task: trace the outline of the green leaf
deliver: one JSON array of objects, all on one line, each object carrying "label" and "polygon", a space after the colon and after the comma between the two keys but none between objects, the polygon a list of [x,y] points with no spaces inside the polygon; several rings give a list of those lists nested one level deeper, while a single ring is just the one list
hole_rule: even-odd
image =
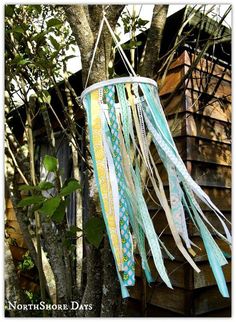
[{"label": "green leaf", "polygon": [[68,55],[70,56],[66,56],[63,60],[64,61],[68,61],[70,59],[77,57],[76,55]]},{"label": "green leaf", "polygon": [[78,181],[74,179],[71,179],[67,184],[67,185],[62,188],[59,194],[61,196],[66,196],[70,194],[78,189],[80,189],[80,185]]},{"label": "green leaf", "polygon": [[20,62],[25,60],[23,56],[24,55],[18,54],[17,54],[12,61],[12,64],[19,64]]},{"label": "green leaf", "polygon": [[28,59],[27,59],[23,59],[21,60],[16,64],[21,65],[25,65],[30,62],[29,61]]},{"label": "green leaf", "polygon": [[76,237],[75,236],[77,232],[82,232],[82,229],[78,227],[74,226],[70,226],[70,228],[71,229],[67,230],[66,235],[68,238]]},{"label": "green leaf", "polygon": [[59,196],[55,196],[57,197],[53,197],[44,201],[42,208],[40,210],[41,213],[50,217],[52,216],[58,207],[60,203],[61,200]]},{"label": "green leaf", "polygon": [[25,185],[22,185],[17,189],[21,191],[26,191],[37,190],[37,186],[28,185],[24,184]]},{"label": "green leaf", "polygon": [[139,27],[144,26],[150,21],[148,20],[144,20],[140,18],[137,20],[137,23]]},{"label": "green leaf", "polygon": [[142,45],[142,41],[137,41],[136,44],[137,47]]},{"label": "green leaf", "polygon": [[50,41],[55,49],[58,50],[60,49],[60,45],[56,39],[52,36],[50,35],[49,37]]},{"label": "green leaf", "polygon": [[24,31],[24,30],[21,26],[17,26],[13,28],[12,31],[14,33],[23,33]]},{"label": "green leaf", "polygon": [[58,160],[54,157],[53,156],[45,155],[44,159],[43,160],[43,164],[46,170],[50,172],[54,172],[57,171],[58,164]]},{"label": "green leaf", "polygon": [[38,184],[38,188],[41,190],[48,190],[52,188],[54,188],[54,184],[50,182],[43,182],[45,181],[41,182]]},{"label": "green leaf", "polygon": [[26,197],[19,202],[17,206],[20,207],[29,206],[33,204],[38,204],[43,202],[44,201],[44,197],[40,196],[28,196],[30,197]]},{"label": "green leaf", "polygon": [[14,5],[5,5],[5,16],[8,17],[12,17],[14,13]]},{"label": "green leaf", "polygon": [[59,19],[55,18],[51,18],[51,19],[47,21],[47,28],[54,27],[58,27],[62,25],[62,23]]},{"label": "green leaf", "polygon": [[53,214],[52,218],[55,222],[60,223],[63,221],[65,214],[67,203],[67,201],[61,201],[59,205]]},{"label": "green leaf", "polygon": [[46,103],[50,104],[51,102],[51,97],[50,93],[46,90],[43,90],[44,99],[45,103]]},{"label": "green leaf", "polygon": [[39,15],[42,11],[42,6],[40,5],[34,5],[30,6],[36,11],[37,11]]},{"label": "green leaf", "polygon": [[36,210],[37,211],[42,207],[42,203],[37,204],[33,205],[32,209],[31,210],[33,214]]},{"label": "green leaf", "polygon": [[89,242],[97,248],[99,248],[100,245],[104,235],[105,227],[104,222],[102,218],[94,217],[90,219],[85,226],[84,231],[86,237]]}]

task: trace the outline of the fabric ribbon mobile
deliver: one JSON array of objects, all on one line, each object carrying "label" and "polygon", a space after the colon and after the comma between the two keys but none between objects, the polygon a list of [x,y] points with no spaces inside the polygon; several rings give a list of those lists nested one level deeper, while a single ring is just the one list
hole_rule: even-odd
[{"label": "fabric ribbon mobile", "polygon": [[[163,258],[164,253],[173,259],[172,255],[155,231],[153,223],[148,210],[148,206],[144,198],[144,189],[147,179],[151,184],[159,203],[164,210],[171,233],[178,249],[196,272],[200,271],[193,259],[195,254],[193,242],[189,239],[186,217],[196,226],[203,241],[209,261],[219,289],[223,297],[229,297],[228,291],[222,268],[227,262],[226,258],[209,231],[207,227],[211,228],[218,237],[231,245],[231,235],[225,223],[227,219],[213,203],[208,196],[192,178],[189,174],[178,152],[174,142],[159,99],[157,86],[155,81],[142,77],[137,77],[130,66],[133,76],[117,78],[100,82],[85,89],[81,96],[87,114],[91,153],[98,192],[104,220],[115,262],[123,297],[129,296],[127,287],[135,285],[134,241],[140,254],[142,266],[148,283],[154,282],[148,263],[146,248],[146,240],[150,249],[156,269],[161,278],[168,287],[173,288],[166,270]],[[166,195],[157,167],[150,149],[151,143],[154,147],[168,174],[169,192],[169,201]],[[226,235],[221,234],[206,217],[200,207],[196,197],[208,206],[215,213],[215,220],[220,220]],[[118,43],[104,14],[102,23],[106,22],[114,40]],[[120,46],[117,46],[123,58],[129,64],[125,55]]]}]

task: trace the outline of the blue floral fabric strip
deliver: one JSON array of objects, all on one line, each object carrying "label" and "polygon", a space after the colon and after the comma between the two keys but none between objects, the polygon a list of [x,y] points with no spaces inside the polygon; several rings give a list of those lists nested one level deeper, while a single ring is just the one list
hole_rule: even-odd
[{"label": "blue floral fabric strip", "polygon": [[108,112],[110,124],[111,132],[111,140],[113,152],[113,156],[116,175],[118,182],[119,197],[120,211],[120,225],[122,245],[123,254],[124,262],[124,269],[123,278],[125,286],[130,286],[134,285],[135,281],[135,274],[133,253],[132,246],[132,240],[129,228],[129,218],[127,202],[125,194],[125,180],[122,167],[122,159],[120,147],[120,142],[118,132],[118,123],[116,118],[115,101],[115,86],[104,86],[104,92],[105,102],[108,106]]}]

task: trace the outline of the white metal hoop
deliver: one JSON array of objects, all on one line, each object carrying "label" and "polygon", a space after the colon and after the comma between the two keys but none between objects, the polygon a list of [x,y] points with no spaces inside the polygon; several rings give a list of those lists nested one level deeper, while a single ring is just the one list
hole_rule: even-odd
[{"label": "white metal hoop", "polygon": [[143,83],[150,84],[156,87],[157,87],[157,83],[153,80],[149,78],[137,76],[138,77],[121,77],[103,81],[96,83],[90,86],[84,90],[81,94],[81,100],[83,100],[86,95],[90,92],[108,85],[113,85],[123,83]]}]

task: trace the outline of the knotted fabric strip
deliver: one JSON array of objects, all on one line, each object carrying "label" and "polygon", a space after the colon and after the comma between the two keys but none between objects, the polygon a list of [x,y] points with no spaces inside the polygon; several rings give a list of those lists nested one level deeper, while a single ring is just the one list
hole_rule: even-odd
[{"label": "knotted fabric strip", "polygon": [[[226,258],[208,229],[210,227],[221,240],[231,245],[231,235],[227,226],[225,217],[196,182],[192,178],[188,172],[179,154],[173,139],[158,96],[156,83],[152,80],[141,77],[125,77],[101,82],[91,86],[82,93],[82,98],[87,112],[90,141],[90,148],[103,216],[115,262],[123,297],[128,297],[127,287],[135,285],[135,263],[134,258],[136,251],[140,254],[142,268],[149,283],[153,282],[155,274],[159,274],[168,287],[172,288],[171,282],[165,267],[163,252],[173,260],[172,249],[168,250],[163,243],[161,233],[158,237],[155,229],[162,219],[156,218],[156,226],[154,226],[149,210],[149,202],[145,197],[148,193],[153,201],[164,211],[171,233],[178,249],[196,272],[201,272],[194,260],[194,256],[202,250],[191,241],[188,229],[187,220],[198,229],[220,292],[225,297],[229,297],[227,286],[221,266],[228,264]],[[207,217],[201,209],[196,197],[205,203],[222,225],[225,233],[221,233]],[[158,156],[166,171],[169,185],[169,201],[166,194],[154,155]],[[149,269],[148,254],[152,257],[156,268],[156,272]],[[150,194],[150,184],[153,190]]]}]

